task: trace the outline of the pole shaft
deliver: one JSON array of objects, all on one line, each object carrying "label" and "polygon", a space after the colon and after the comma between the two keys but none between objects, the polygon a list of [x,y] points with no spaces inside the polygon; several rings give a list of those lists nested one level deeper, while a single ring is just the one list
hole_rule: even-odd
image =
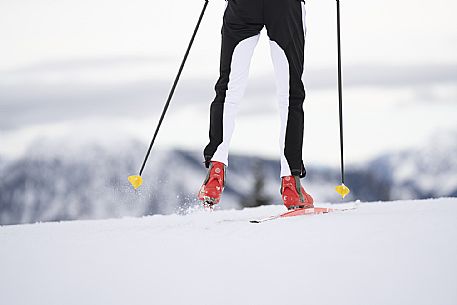
[{"label": "pole shaft", "polygon": [[185,64],[191,48],[204,15],[206,9],[208,4],[208,0],[205,0],[205,2],[194,31],[183,59],[178,72],[171,89],[166,102],[162,113],[157,126],[153,137],[142,165],[139,174],[141,176],[149,156],[154,143],[157,136],[162,123],[171,100],[175,91],[177,85]]},{"label": "pole shaft", "polygon": [[340,138],[340,142],[341,164],[341,180],[344,185],[344,158],[343,151],[344,153],[343,130],[343,112],[342,89],[342,79],[341,48],[340,25],[340,9],[339,0],[336,0],[337,6],[337,34],[338,56],[338,82],[339,104],[339,116]]}]

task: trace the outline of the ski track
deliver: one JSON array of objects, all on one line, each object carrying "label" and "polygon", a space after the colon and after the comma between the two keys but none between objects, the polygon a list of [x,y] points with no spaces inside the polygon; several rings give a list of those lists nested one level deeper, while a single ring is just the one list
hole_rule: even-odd
[{"label": "ski track", "polygon": [[[252,224],[248,221],[284,211],[282,206],[268,206],[250,209],[208,212],[198,211],[183,216],[177,215],[90,221],[77,221],[0,227],[0,304],[66,304],[251,304],[371,304],[424,304],[457,305],[457,199],[444,198],[435,200],[359,203],[357,210],[276,220],[260,224]],[[338,205],[347,208],[355,203]]]}]

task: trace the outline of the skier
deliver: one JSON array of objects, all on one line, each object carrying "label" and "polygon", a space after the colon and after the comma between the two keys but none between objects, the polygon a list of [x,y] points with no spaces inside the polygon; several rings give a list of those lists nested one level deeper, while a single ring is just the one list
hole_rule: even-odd
[{"label": "skier", "polygon": [[270,46],[275,75],[281,123],[279,145],[281,157],[281,192],[284,205],[289,209],[313,207],[313,199],[302,187],[300,181],[306,174],[302,159],[302,153],[304,120],[303,105],[305,93],[302,77],[304,66],[304,49],[306,29],[305,24],[305,0],[228,0],[223,19],[220,65],[220,76],[215,86],[216,96],[210,107],[210,118],[209,143],[204,150],[205,166],[210,169],[198,195],[199,200],[210,206],[219,203],[225,184],[225,172],[228,165],[228,150],[234,128],[235,117],[246,86],[251,58],[262,29],[265,25],[270,41]]}]

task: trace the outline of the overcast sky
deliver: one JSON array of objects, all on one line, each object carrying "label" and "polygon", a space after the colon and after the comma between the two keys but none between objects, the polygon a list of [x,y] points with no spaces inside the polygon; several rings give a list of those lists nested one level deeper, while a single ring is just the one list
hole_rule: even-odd
[{"label": "overcast sky", "polygon": [[[0,71],[8,70],[33,64],[63,60],[127,56],[152,57],[179,61],[203,4],[203,0],[160,1],[152,0],[13,0],[0,2],[0,35],[2,43],[2,55],[0,59]],[[455,17],[457,2],[450,0],[427,1],[423,0],[386,0],[380,1],[352,0],[342,0],[343,59],[346,65],[367,63],[382,64],[428,64],[457,62],[457,24]],[[334,0],[309,0],[306,5],[308,30],[307,45],[307,66],[332,66],[335,62],[335,27],[336,5]],[[194,68],[189,73],[211,75],[217,67],[218,54],[221,19],[225,5],[224,0],[211,0],[193,52]],[[256,70],[269,69],[269,60],[267,56],[258,55]],[[268,52],[267,44],[260,42],[258,54]]]}]

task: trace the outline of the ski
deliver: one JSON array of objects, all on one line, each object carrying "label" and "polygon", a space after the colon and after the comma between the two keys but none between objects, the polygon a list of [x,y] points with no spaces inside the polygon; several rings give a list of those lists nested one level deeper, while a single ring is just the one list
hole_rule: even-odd
[{"label": "ski", "polygon": [[354,209],[356,208],[349,208],[339,209],[320,207],[316,207],[312,208],[301,208],[292,210],[276,215],[271,216],[256,220],[252,220],[249,222],[254,223],[261,223],[272,220],[280,218],[308,215],[313,215],[324,214],[337,211],[345,211]]}]

